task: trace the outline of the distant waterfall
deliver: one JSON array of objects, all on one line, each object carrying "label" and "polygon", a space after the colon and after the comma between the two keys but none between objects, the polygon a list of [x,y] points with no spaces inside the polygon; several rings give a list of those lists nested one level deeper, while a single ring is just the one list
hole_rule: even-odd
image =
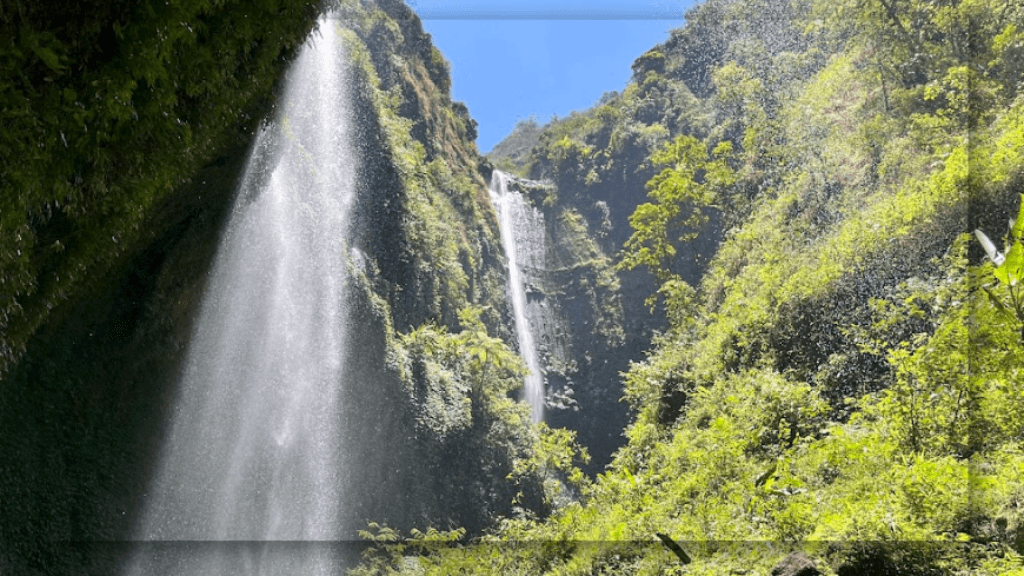
[{"label": "distant waterfall", "polygon": [[[268,554],[265,545],[257,555],[237,544],[325,541],[347,538],[340,521],[346,501],[341,394],[346,333],[345,282],[348,215],[352,210],[356,175],[343,48],[333,21],[324,19],[287,74],[281,112],[256,138],[213,268],[165,435],[165,445],[134,540],[191,542],[199,548],[181,558],[159,560],[137,553],[132,574],[335,574],[339,569],[317,554]],[[231,540],[235,545],[210,545]]]},{"label": "distant waterfall", "polygon": [[545,385],[538,352],[531,329],[528,312],[527,288],[524,270],[528,268],[539,269],[543,267],[544,251],[544,229],[542,215],[518,193],[508,190],[508,175],[496,170],[492,174],[490,190],[493,201],[497,209],[502,239],[508,262],[510,289],[515,320],[515,327],[521,354],[530,372],[524,383],[524,399],[531,405],[533,421],[540,422],[544,419]]}]

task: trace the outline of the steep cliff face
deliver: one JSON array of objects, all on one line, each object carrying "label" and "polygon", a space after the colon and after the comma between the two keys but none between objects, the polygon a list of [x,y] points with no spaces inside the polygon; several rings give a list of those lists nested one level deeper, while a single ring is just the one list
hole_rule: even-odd
[{"label": "steep cliff face", "polygon": [[[19,84],[3,95],[24,105],[23,131],[4,135],[3,279],[14,289],[3,293],[3,370],[0,374],[0,488],[5,504],[0,512],[0,569],[20,573],[111,573],[125,551],[70,543],[127,540],[145,500],[177,391],[178,378],[222,230],[257,123],[274,109],[274,84],[317,15],[309,6],[262,3],[260,9],[231,4],[218,8],[195,6],[194,13],[99,11],[87,29],[105,38],[102,51],[84,51],[83,61],[70,66],[71,49],[55,40],[64,17],[33,5],[16,15],[0,14],[6,29],[22,31],[5,36],[3,49],[28,63]],[[368,519],[403,529],[440,523],[478,531],[499,515],[546,513],[552,492],[543,486],[550,466],[530,464],[540,437],[511,395],[522,380],[518,361],[501,339],[511,342],[505,271],[493,213],[473,141],[475,125],[464,105],[450,101],[447,65],[410,9],[400,2],[339,2],[333,20],[345,30],[359,153],[356,229],[347,259],[356,337],[350,339],[351,366],[344,401],[363,426],[345,432],[360,439],[351,456],[353,534]],[[136,46],[146,46],[150,27],[189,24],[198,39],[179,35],[149,62],[130,60]],[[46,153],[21,167],[10,164],[25,145],[41,137]],[[80,127],[65,127],[58,112],[82,103],[88,112]],[[124,80],[135,92],[87,91],[96,79]],[[29,111],[42,102],[57,115],[33,119]],[[112,107],[90,109],[92,97]],[[99,156],[122,153],[113,165]]]},{"label": "steep cliff face", "polygon": [[[549,402],[544,416],[550,425],[576,431],[581,444],[587,447],[592,459],[584,469],[593,474],[599,473],[622,442],[621,432],[627,422],[626,407],[620,402],[621,392],[619,373],[627,368],[629,361],[641,358],[655,323],[642,305],[643,298],[623,287],[623,279],[613,269],[613,257],[601,245],[611,228],[607,207],[602,204],[587,206],[600,213],[596,227],[576,209],[555,200],[560,190],[550,182],[508,176],[508,192],[521,196],[532,216],[536,238],[519,238],[516,242],[537,244],[530,262],[520,262],[526,291],[527,313],[540,358]],[[627,283],[642,275],[625,276]]]},{"label": "steep cliff face", "polygon": [[450,101],[447,63],[430,43],[414,13],[402,3],[352,3],[343,3],[337,15],[347,31],[348,54],[360,82],[354,96],[364,136],[358,140],[364,157],[352,268],[360,321],[375,337],[358,343],[349,357],[356,358],[364,385],[351,392],[353,411],[380,411],[379,439],[367,444],[356,485],[377,487],[360,501],[366,517],[401,529],[443,522],[477,532],[495,518],[513,513],[513,500],[532,513],[545,513],[550,505],[539,472],[522,473],[519,469],[532,452],[537,433],[529,429],[525,408],[512,400],[511,392],[523,382],[516,369],[503,368],[504,357],[518,366],[519,360],[495,336],[512,343],[506,273],[497,224],[472,138],[475,129],[464,105]]},{"label": "steep cliff face", "polygon": [[362,87],[355,94],[364,137],[357,139],[366,163],[360,206],[358,242],[373,259],[381,280],[387,283],[380,294],[391,304],[398,329],[404,331],[431,320],[452,327],[458,326],[457,311],[471,302],[490,306],[484,317],[493,329],[504,329],[504,282],[498,256],[501,252],[496,220],[487,193],[487,185],[476,168],[480,160],[471,137],[475,135],[475,124],[463,104],[450,101],[447,62],[430,42],[417,17],[405,4],[384,2],[378,5],[343,4],[337,15],[349,31],[350,57],[361,78]]}]

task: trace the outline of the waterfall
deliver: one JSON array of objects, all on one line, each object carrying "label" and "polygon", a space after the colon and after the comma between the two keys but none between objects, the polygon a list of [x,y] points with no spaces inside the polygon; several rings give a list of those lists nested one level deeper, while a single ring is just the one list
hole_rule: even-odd
[{"label": "waterfall", "polygon": [[544,379],[528,313],[528,302],[525,270],[543,268],[544,250],[544,228],[542,215],[519,194],[508,189],[508,175],[496,170],[492,174],[490,192],[499,217],[499,226],[508,263],[511,298],[515,319],[515,325],[520,351],[529,371],[524,383],[524,398],[531,406],[533,422],[541,422],[544,417],[545,391]]},{"label": "waterfall", "polygon": [[[345,504],[345,451],[341,413],[346,324],[345,293],[347,220],[352,208],[356,178],[343,47],[332,20],[324,19],[288,72],[279,116],[261,130],[254,144],[211,273],[164,438],[164,447],[136,532],[135,541],[192,543],[200,547],[170,560],[154,560],[155,553],[135,554],[133,573],[238,574],[336,574],[327,553],[269,553],[266,543],[332,541],[348,538],[341,521]],[[225,542],[262,543],[254,554],[246,547],[210,545]],[[172,561],[172,567],[153,565]]]}]

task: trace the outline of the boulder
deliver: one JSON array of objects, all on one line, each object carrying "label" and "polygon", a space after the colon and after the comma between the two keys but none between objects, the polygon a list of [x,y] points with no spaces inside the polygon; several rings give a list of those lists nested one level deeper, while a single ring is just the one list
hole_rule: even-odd
[{"label": "boulder", "polygon": [[787,556],[771,570],[771,576],[821,576],[821,572],[816,567],[815,563],[807,556],[801,552],[793,552]]}]

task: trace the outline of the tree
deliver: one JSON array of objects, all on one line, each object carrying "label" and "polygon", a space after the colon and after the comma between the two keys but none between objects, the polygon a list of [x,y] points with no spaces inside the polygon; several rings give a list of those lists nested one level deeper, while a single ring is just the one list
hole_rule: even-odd
[{"label": "tree", "polygon": [[640,205],[629,218],[630,224],[635,231],[626,243],[619,269],[632,269],[645,265],[663,284],[681,279],[673,270],[673,261],[681,245],[696,238],[708,221],[708,210],[715,208],[720,191],[735,183],[735,174],[726,161],[733,148],[728,141],[717,144],[710,156],[704,143],[692,136],[682,135],[651,156],[654,166],[665,167],[647,183],[648,196],[654,201]]}]

